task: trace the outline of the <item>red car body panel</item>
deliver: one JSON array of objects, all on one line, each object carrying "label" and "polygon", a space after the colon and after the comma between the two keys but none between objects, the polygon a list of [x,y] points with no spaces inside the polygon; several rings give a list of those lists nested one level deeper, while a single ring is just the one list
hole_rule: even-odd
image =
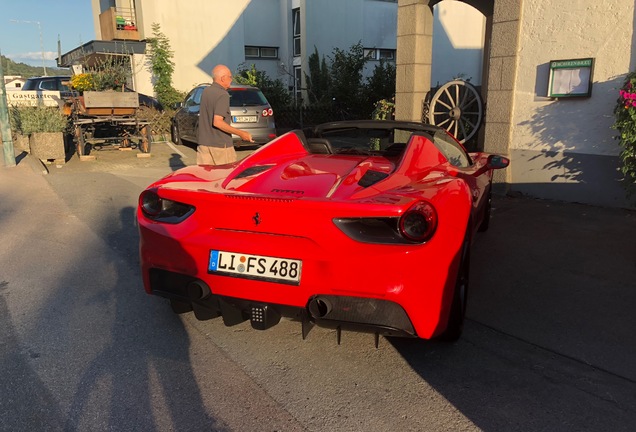
[{"label": "red car body panel", "polygon": [[[483,219],[492,176],[486,153],[471,154],[474,164],[468,168],[454,168],[426,135],[413,135],[400,159],[373,155],[311,154],[297,134],[292,132],[279,137],[240,162],[222,166],[194,166],[183,168],[148,187],[163,199],[194,206],[194,212],[180,223],[164,223],[148,217],[141,204],[138,210],[142,275],[146,292],[156,294],[150,274],[153,269],[184,275],[205,282],[213,295],[253,302],[306,309],[311,299],[321,295],[386,300],[397,304],[404,310],[414,329],[413,337],[430,338],[443,332],[447,325],[460,261],[460,252],[467,234],[470,238]],[[363,242],[351,238],[333,222],[339,218],[399,218],[417,201],[429,202],[437,213],[437,228],[432,238],[422,244],[382,244]],[[301,277],[298,285],[222,275],[209,271],[211,250],[301,260]],[[367,170],[387,176],[369,186],[359,184]],[[254,170],[254,175],[245,175],[246,170]]]}]

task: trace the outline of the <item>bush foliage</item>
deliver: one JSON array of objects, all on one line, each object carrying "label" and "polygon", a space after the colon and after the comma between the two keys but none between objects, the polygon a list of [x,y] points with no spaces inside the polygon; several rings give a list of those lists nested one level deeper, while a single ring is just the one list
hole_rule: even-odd
[{"label": "bush foliage", "polygon": [[28,135],[32,133],[43,132],[65,132],[68,127],[68,117],[62,113],[60,109],[56,107],[15,106],[10,108],[10,122],[12,130],[23,135]]},{"label": "bush foliage", "polygon": [[382,61],[376,64],[370,76],[364,78],[364,68],[370,60],[364,56],[363,45],[359,42],[346,50],[335,48],[329,57],[321,56],[316,47],[308,59],[308,73],[304,74],[306,100],[294,100],[287,87],[280,79],[272,79],[263,71],[258,71],[253,63],[249,68],[242,64],[234,78],[237,83],[258,86],[268,99],[275,112],[278,129],[286,129],[309,126],[328,121],[354,119],[381,118],[385,119],[392,118],[393,103],[395,88],[395,65]]},{"label": "bush foliage", "polygon": [[147,39],[149,51],[149,69],[153,76],[153,86],[159,102],[165,107],[170,107],[179,102],[183,101],[186,94],[175,89],[172,84],[172,76],[174,72],[175,65],[172,59],[174,54],[171,49],[169,39],[161,31],[159,23],[153,23],[152,28],[153,36]]},{"label": "bush foliage", "polygon": [[619,92],[619,97],[614,110],[615,118],[615,122],[613,128],[618,130],[619,134],[616,138],[622,148],[620,155],[621,163],[621,170],[624,176],[624,182],[629,196],[636,193],[636,72],[631,72],[627,76]]}]

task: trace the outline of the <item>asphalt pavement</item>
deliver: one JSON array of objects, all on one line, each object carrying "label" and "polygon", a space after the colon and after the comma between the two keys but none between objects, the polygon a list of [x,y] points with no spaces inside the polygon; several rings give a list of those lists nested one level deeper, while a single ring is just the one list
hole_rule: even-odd
[{"label": "asphalt pavement", "polygon": [[[29,407],[36,406],[36,418],[29,425],[48,425],[49,430],[95,430],[101,427],[132,431],[149,424],[153,430],[170,429],[170,421],[192,426],[190,430],[251,430],[257,427],[254,418],[267,418],[265,430],[330,430],[311,426],[311,420],[302,421],[303,411],[291,402],[281,405],[284,396],[245,370],[264,368],[264,363],[249,364],[255,353],[242,353],[238,367],[231,350],[248,350],[247,332],[235,333],[208,346],[209,339],[192,336],[210,331],[204,324],[186,324],[192,346],[173,346],[170,352],[156,341],[143,354],[152,368],[141,362],[129,328],[147,326],[148,316],[164,316],[155,304],[135,318],[116,300],[134,293],[132,301],[147,302],[139,290],[133,206],[138,193],[153,180],[196,161],[194,148],[156,142],[149,157],[135,151],[104,150],[94,153],[95,160],[81,161],[74,155],[64,164],[44,164],[22,153],[15,168],[0,167],[0,367],[0,388],[12,390],[0,393],[0,418],[9,419],[0,430],[20,430],[18,419],[35,416]],[[429,345],[425,360],[401,341],[391,342],[414,372],[434,388],[479,430],[602,430],[631,430],[636,418],[636,211],[543,200],[520,196],[496,196],[489,232],[477,235],[472,251],[466,351],[475,356],[475,367],[502,382],[490,387],[487,400],[468,384],[449,386],[458,376],[446,376],[458,361],[464,371],[466,359],[457,351],[447,354],[452,363],[434,364],[441,351],[437,345]],[[124,384],[130,381],[131,388],[160,387],[145,404],[154,406],[162,401],[173,408],[172,419],[156,427],[164,414],[154,411],[154,420],[128,425],[125,404],[113,398],[109,419],[91,401],[91,392],[72,394],[71,388],[86,388],[84,381],[118,395],[135,398]],[[157,383],[157,379],[171,374],[170,362],[191,364],[196,375],[197,353],[211,350],[220,351],[225,373],[205,376],[211,391],[207,392],[192,376],[180,382]],[[217,395],[212,388],[230,388],[238,380],[253,396],[240,395],[258,416],[247,418],[234,411],[232,391]],[[183,415],[165,389],[202,395],[190,409],[196,416]],[[105,352],[117,346],[129,347],[131,354],[115,364],[90,357],[96,343]],[[69,298],[77,300],[98,318],[94,323],[80,318]],[[55,361],[66,350],[77,350],[76,361]],[[60,327],[54,338],[40,336],[51,323]],[[505,397],[521,388],[529,394],[517,401]],[[132,378],[140,367],[150,377],[148,382]],[[105,323],[117,330],[110,336],[101,334]],[[101,375],[102,367],[116,377],[110,382]],[[47,292],[47,282],[65,299]],[[345,383],[349,373],[335,368]],[[559,411],[572,418],[551,419]],[[76,340],[86,340],[86,346],[69,345]],[[568,398],[553,396],[555,387]],[[308,412],[306,419],[321,417],[315,412]],[[497,421],[491,405],[499,404]],[[105,316],[120,317],[111,325]],[[83,376],[74,376],[73,370],[85,370]],[[82,287],[95,286],[89,296]],[[466,372],[468,378],[480,383],[479,378]],[[460,423],[446,429],[466,429]],[[114,274],[106,272],[110,267],[120,269]],[[39,316],[41,323],[26,318]],[[536,411],[525,414],[528,405]],[[405,425],[402,430],[418,430]]]}]

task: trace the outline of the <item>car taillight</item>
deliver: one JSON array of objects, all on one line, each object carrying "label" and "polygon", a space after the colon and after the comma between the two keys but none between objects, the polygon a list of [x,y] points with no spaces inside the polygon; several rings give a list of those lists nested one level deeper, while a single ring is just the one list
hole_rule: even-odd
[{"label": "car taillight", "polygon": [[263,109],[262,114],[263,117],[273,116],[273,112],[272,108],[267,108],[269,109]]},{"label": "car taillight", "polygon": [[149,189],[141,193],[139,200],[139,205],[144,215],[150,219],[161,222],[175,224],[181,222],[191,215],[195,209],[193,206],[160,197],[156,189]]},{"label": "car taillight", "polygon": [[437,227],[437,214],[433,206],[427,202],[421,201],[410,207],[401,217],[399,221],[399,231],[402,236],[408,240],[415,242],[424,242],[431,238]]}]

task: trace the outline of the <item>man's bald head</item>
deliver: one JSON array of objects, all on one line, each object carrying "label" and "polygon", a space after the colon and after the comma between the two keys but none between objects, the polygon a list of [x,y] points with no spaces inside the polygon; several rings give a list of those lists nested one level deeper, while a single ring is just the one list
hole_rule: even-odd
[{"label": "man's bald head", "polygon": [[231,85],[232,75],[230,70],[226,65],[219,64],[212,69],[212,73],[213,81],[221,85],[222,87],[227,88]]}]

